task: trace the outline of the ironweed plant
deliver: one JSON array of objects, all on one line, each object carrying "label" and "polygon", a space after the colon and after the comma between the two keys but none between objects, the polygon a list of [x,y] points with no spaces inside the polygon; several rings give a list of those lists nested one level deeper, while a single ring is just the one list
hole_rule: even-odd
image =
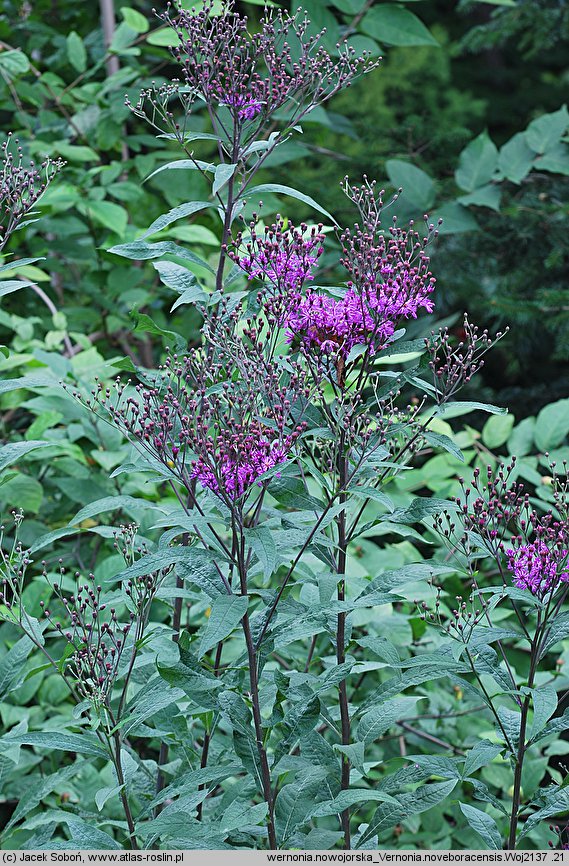
[{"label": "ironweed plant", "polygon": [[[24,583],[36,552],[54,541],[43,538],[29,552],[17,541],[21,515],[3,545],[3,614],[63,678],[75,704],[72,735],[12,731],[3,744],[69,749],[112,768],[112,779],[94,798],[110,832],[97,831],[97,847],[244,848],[375,848],[426,810],[443,810],[447,821],[467,828],[466,844],[515,847],[540,821],[569,808],[559,779],[524,801],[524,765],[533,745],[568,726],[563,717],[549,721],[559,703],[548,653],[569,632],[563,606],[568,578],[567,487],[554,475],[552,512],[541,514],[515,480],[515,461],[482,484],[478,471],[457,501],[402,495],[399,487],[434,449],[462,458],[453,438],[440,430],[440,417],[477,409],[497,414],[497,407],[457,402],[456,394],[480,368],[495,339],[465,319],[460,343],[449,329],[423,326],[421,315],[434,313],[436,297],[428,252],[439,228],[426,218],[424,229],[385,218],[383,194],[372,180],[341,183],[354,212],[354,225],[341,228],[321,205],[289,186],[251,182],[310,112],[378,64],[343,44],[330,54],[303,16],[267,11],[257,33],[229,4],[217,15],[208,1],[199,12],[171,6],[162,19],[176,35],[180,78],[146,89],[134,109],[186,155],[160,170],[199,172],[212,183],[209,200],[182,204],[154,222],[143,236],[110,252],[154,263],[165,284],[202,315],[201,339],[195,346],[173,331],[159,370],[137,369],[127,360],[118,364],[131,378],[95,384],[90,395],[66,381],[65,386],[93,418],[107,420],[133,444],[131,461],[113,473],[145,472],[160,491],[157,500],[140,502],[153,516],[141,526],[100,527],[101,537],[111,536],[125,565],[99,579],[94,568],[71,576],[62,562],[42,565],[50,594],[36,620],[27,613]],[[445,677],[472,702],[465,711],[437,705],[436,721],[484,710],[482,723],[496,730],[455,746],[409,722],[423,720],[415,705],[429,696],[429,684]],[[221,231],[218,255],[207,261],[171,241],[146,239],[209,208],[218,214]],[[413,537],[428,552],[439,534],[444,543],[433,556],[364,574],[358,564],[370,536]],[[282,194],[308,204],[331,222],[308,225],[282,215],[265,225],[260,196]],[[511,809],[477,776],[482,766],[501,759],[511,769]],[[399,752],[376,752],[394,727],[433,747],[433,754],[411,754],[398,733]],[[97,501],[78,512],[75,524],[134,503],[129,496]],[[97,816],[82,809],[53,818],[51,835],[65,821],[75,835]],[[419,585],[428,596],[415,617],[410,595]],[[412,642],[395,639],[401,621],[414,623]],[[498,588],[485,585],[488,559],[502,578]],[[463,591],[449,607],[447,580]],[[420,630],[421,618],[437,625],[439,632]],[[123,811],[105,813],[116,798]],[[208,161],[194,155],[199,142]]]}]

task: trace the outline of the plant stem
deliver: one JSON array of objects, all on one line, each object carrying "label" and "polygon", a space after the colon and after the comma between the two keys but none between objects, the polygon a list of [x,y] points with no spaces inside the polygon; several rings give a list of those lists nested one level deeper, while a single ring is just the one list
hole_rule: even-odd
[{"label": "plant stem", "polygon": [[[343,602],[345,598],[345,581],[347,544],[346,533],[346,516],[344,508],[337,517],[338,535],[338,551],[337,572],[339,577],[337,595],[339,602]],[[351,737],[351,730],[346,678],[338,684],[341,727],[342,746],[349,746]],[[346,611],[340,611],[337,618],[336,652],[338,665],[345,663],[345,635]],[[346,499],[345,487],[347,476],[347,463],[344,453],[344,437],[340,436],[338,465],[339,471],[339,503],[345,503]],[[344,847],[347,851],[351,848],[350,825],[350,811],[347,807],[341,814],[341,824],[344,835]],[[350,763],[347,755],[342,754],[341,761],[341,790],[348,790],[350,783]]]},{"label": "plant stem", "polygon": [[[531,698],[528,694],[524,700],[521,710],[520,728],[513,787],[511,815],[507,848],[514,851],[516,847],[517,830],[521,798],[521,785],[524,759],[527,748],[525,740],[529,707]],[[533,686],[538,657],[539,649],[541,643],[541,631],[539,617],[536,632],[531,645],[531,652],[530,667],[527,686],[530,690]]]},{"label": "plant stem", "polygon": [[124,775],[122,771],[121,756],[121,745],[122,747],[120,732],[114,734],[115,747],[114,764],[118,782],[120,787],[120,798],[128,825],[130,841],[132,850],[138,850],[138,844],[136,838],[135,826],[126,791]]},{"label": "plant stem", "polygon": [[[213,721],[204,735],[200,765],[201,770],[206,768],[209,754],[209,749],[213,732],[214,725]],[[221,664],[222,653],[224,644],[221,640],[217,646],[214,664],[214,676],[218,677]],[[203,801],[197,805],[197,820],[202,821]],[[198,787],[198,790],[202,790],[206,786],[203,784]]]},{"label": "plant stem", "polygon": [[254,723],[256,740],[260,763],[264,798],[268,808],[268,837],[270,850],[277,850],[277,842],[274,818],[274,806],[273,793],[271,784],[270,771],[267,754],[264,744],[264,738],[260,708],[257,669],[257,656],[251,632],[248,612],[243,616],[242,625],[247,649],[249,670],[253,719]]}]

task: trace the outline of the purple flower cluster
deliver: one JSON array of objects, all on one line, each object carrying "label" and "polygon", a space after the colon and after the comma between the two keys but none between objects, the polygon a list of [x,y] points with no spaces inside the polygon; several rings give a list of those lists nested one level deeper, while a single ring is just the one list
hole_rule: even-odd
[{"label": "purple flower cluster", "polygon": [[251,429],[242,434],[226,432],[217,436],[211,455],[201,456],[192,464],[191,477],[197,479],[202,486],[212,490],[215,494],[227,497],[232,500],[243,496],[255,482],[261,487],[263,482],[256,480],[266,472],[287,460],[294,437],[274,438],[269,435],[270,430]]},{"label": "purple flower cluster", "polygon": [[568,551],[555,549],[551,550],[542,539],[528,544],[521,544],[517,549],[511,548],[506,551],[509,569],[513,575],[513,581],[516,587],[526,590],[539,597],[543,597],[550,591],[555,591],[560,583],[569,582],[569,572],[565,570]]},{"label": "purple flower cluster", "polygon": [[280,295],[290,299],[297,299],[305,282],[312,279],[315,266],[323,252],[323,237],[320,226],[311,230],[303,223],[297,228],[291,224],[285,225],[285,221],[279,216],[275,224],[265,228],[262,235],[258,234],[255,227],[255,219],[250,226],[250,235],[245,245],[245,255],[240,255],[238,251],[243,242],[243,234],[238,234],[234,241],[234,249],[229,253],[232,259],[247,275],[249,279],[259,279],[265,281],[267,293],[272,297]]},{"label": "purple flower cluster", "polygon": [[262,103],[251,96],[243,94],[228,94],[225,98],[225,104],[233,108],[237,109],[237,115],[240,120],[253,120],[262,110]]}]

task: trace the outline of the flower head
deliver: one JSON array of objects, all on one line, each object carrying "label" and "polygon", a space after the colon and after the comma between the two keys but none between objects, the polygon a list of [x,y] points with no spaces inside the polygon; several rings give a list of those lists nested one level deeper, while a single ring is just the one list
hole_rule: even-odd
[{"label": "flower head", "polygon": [[211,453],[199,457],[192,466],[191,477],[196,478],[202,485],[218,495],[225,496],[232,500],[243,496],[253,484],[263,485],[258,479],[265,473],[287,460],[294,439],[293,435],[282,438],[260,425],[252,425],[249,429],[235,432],[230,430],[221,432],[212,444]]},{"label": "flower head", "polygon": [[528,590],[534,595],[541,597],[545,596],[549,591],[555,591],[560,583],[569,582],[569,571],[566,570],[568,550],[555,548],[551,549],[544,541],[538,540],[532,543],[519,545],[516,549],[512,548],[506,550],[509,569],[512,573],[515,586],[521,589]]}]

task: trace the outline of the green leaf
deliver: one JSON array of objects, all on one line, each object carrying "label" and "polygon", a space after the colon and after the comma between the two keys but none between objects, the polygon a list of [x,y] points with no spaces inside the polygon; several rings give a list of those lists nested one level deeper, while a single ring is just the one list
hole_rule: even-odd
[{"label": "green leaf", "polygon": [[149,23],[145,16],[136,10],[129,7],[121,7],[120,11],[126,24],[133,30],[138,33],[146,33],[149,28]]},{"label": "green leaf", "polygon": [[336,225],[337,223],[333,216],[320,205],[312,198],[304,194],[293,188],[279,184],[273,184],[269,183],[256,186],[248,190],[239,197],[242,199],[249,199],[260,194],[267,193],[279,193],[290,196],[310,206],[327,217]]},{"label": "green leaf", "polygon": [[166,27],[159,30],[152,31],[148,36],[146,41],[151,45],[162,47],[171,47],[179,45],[179,39],[176,33],[169,27]]},{"label": "green leaf", "polygon": [[175,170],[199,170],[205,172],[214,172],[216,168],[215,164],[205,162],[197,159],[179,159],[163,165],[154,170],[146,179],[147,181],[164,171]]},{"label": "green leaf", "polygon": [[204,628],[200,643],[199,656],[201,657],[221,641],[230,635],[239,624],[247,610],[248,604],[248,596],[226,595],[217,598],[213,601],[209,618]]},{"label": "green leaf", "polygon": [[62,784],[78,773],[81,767],[81,763],[76,762],[44,778],[40,778],[33,781],[25,787],[16,808],[9,821],[3,828],[4,833],[8,830],[23,817],[27,816],[41,801],[55,790]]},{"label": "green leaf", "polygon": [[345,809],[362,802],[368,802],[377,801],[398,804],[394,797],[384,792],[371,789],[359,788],[354,788],[350,790],[341,791],[335,798],[316,805],[311,811],[310,817],[322,817],[340,813]]},{"label": "green leaf", "polygon": [[376,706],[364,714],[359,723],[357,731],[357,739],[369,745],[381,736],[397,722],[403,720],[415,710],[415,706],[420,697],[402,697]]},{"label": "green leaf", "polygon": [[440,417],[450,418],[459,417],[474,411],[483,411],[495,415],[502,415],[508,413],[505,408],[475,401],[454,401],[441,405],[438,409],[436,414]]},{"label": "green leaf", "polygon": [[0,447],[0,472],[10,465],[18,461],[28,453],[39,448],[47,447],[54,445],[51,442],[39,440],[31,441],[11,443]]},{"label": "green leaf", "polygon": [[154,262],[153,266],[159,273],[161,281],[180,295],[173,305],[171,311],[184,304],[193,304],[197,302],[206,300],[207,296],[199,284],[194,274],[186,268],[177,264],[170,262]]},{"label": "green leaf", "polygon": [[30,732],[25,734],[7,735],[0,739],[0,752],[7,750],[15,745],[27,745],[50,750],[59,750],[108,759],[110,754],[99,744],[94,734],[86,732],[80,735],[66,732]]},{"label": "green leaf", "polygon": [[502,849],[502,839],[495,821],[492,817],[485,812],[481,810],[464,803],[460,803],[460,808],[471,828],[480,836],[490,849]]},{"label": "green leaf", "polygon": [[487,207],[497,212],[500,210],[501,190],[499,186],[495,183],[491,183],[476,189],[472,192],[464,196],[458,197],[458,202],[464,206],[468,206]]},{"label": "green leaf", "polygon": [[124,208],[111,202],[103,201],[91,201],[86,204],[86,210],[89,216],[96,222],[111,230],[118,235],[124,235],[128,221],[128,213]]},{"label": "green leaf", "polygon": [[569,432],[569,399],[565,398],[545,406],[539,413],[536,420],[535,435],[535,442],[538,449],[543,452],[548,451],[562,444]]},{"label": "green leaf", "polygon": [[250,544],[262,567],[265,579],[269,579],[275,570],[277,561],[277,551],[273,535],[268,527],[260,526],[246,530],[246,540]]},{"label": "green leaf", "polygon": [[87,53],[82,38],[75,31],[71,31],[67,37],[66,42],[67,55],[70,63],[75,68],[77,72],[81,73],[85,71],[87,66]]},{"label": "green leaf", "polygon": [[31,285],[31,281],[27,280],[5,280],[0,282],[0,297],[4,296],[20,289]]},{"label": "green leaf", "polygon": [[519,184],[529,173],[532,167],[535,153],[528,145],[525,133],[516,133],[500,150],[498,160],[498,168],[505,178],[517,184]]},{"label": "green leaf", "polygon": [[52,146],[57,153],[65,159],[69,161],[86,162],[100,162],[99,155],[90,147],[83,145],[72,145],[65,142],[55,142]]},{"label": "green leaf", "polygon": [[74,817],[67,820],[68,827],[72,838],[68,841],[64,841],[55,839],[50,840],[49,845],[54,850],[123,850],[122,846],[109,835],[91,824]]},{"label": "green leaf", "polygon": [[457,779],[444,782],[426,785],[413,792],[396,796],[397,805],[386,803],[379,806],[365,831],[359,839],[356,847],[361,848],[367,840],[378,834],[391,829],[397,824],[413,815],[421,813],[437,805],[449,796],[457,784]]},{"label": "green leaf", "polygon": [[557,692],[554,686],[550,684],[534,688],[530,690],[532,697],[534,713],[528,736],[529,740],[533,740],[545,727],[547,723],[557,708],[558,700]]},{"label": "green leaf", "polygon": [[31,639],[26,634],[13,645],[9,651],[0,658],[0,698],[3,698],[23,681],[25,675],[24,670],[25,664],[30,653],[34,645]]},{"label": "green leaf", "polygon": [[21,50],[7,50],[0,52],[0,70],[10,79],[15,78],[29,71],[30,67],[30,63],[26,55]]},{"label": "green leaf", "polygon": [[470,142],[461,153],[459,159],[459,166],[455,173],[455,181],[460,188],[470,192],[488,183],[492,178],[497,167],[498,157],[498,152],[496,147],[489,137],[486,131]]},{"label": "green leaf", "polygon": [[536,420],[535,417],[529,417],[524,419],[517,425],[513,429],[509,437],[507,445],[508,453],[515,456],[520,457],[530,454],[533,445]]},{"label": "green leaf", "polygon": [[532,814],[527,817],[520,830],[518,837],[518,842],[545,819],[550,817],[559,813],[566,813],[569,809],[569,788],[560,787],[552,790],[544,795],[545,805]]},{"label": "green leaf", "polygon": [[482,767],[490,763],[502,750],[501,746],[486,740],[482,740],[475,745],[469,752],[464,763],[463,776],[466,777]]},{"label": "green leaf", "polygon": [[535,160],[535,169],[542,171],[547,171],[558,174],[569,175],[569,146],[561,142]]},{"label": "green leaf", "polygon": [[195,547],[179,546],[163,548],[141,557],[136,563],[119,573],[113,580],[117,581],[125,581],[149,574],[155,571],[176,565],[177,572],[187,580],[194,583],[211,597],[215,597],[227,591],[218,575],[214,562],[212,554]]},{"label": "green leaf", "polygon": [[227,164],[223,163],[218,165],[215,169],[215,174],[212,189],[213,195],[216,195],[229,181],[235,173],[237,166],[236,164]]},{"label": "green leaf", "polygon": [[108,252],[134,260],[141,260],[160,259],[166,255],[170,255],[190,261],[208,270],[209,272],[214,273],[214,269],[204,260],[192,252],[172,242],[166,241],[151,244],[141,240],[115,246],[109,248]]},{"label": "green leaf", "polygon": [[139,239],[142,240],[161,231],[178,220],[191,215],[201,210],[212,207],[211,202],[189,202],[178,206],[172,209],[155,220]]},{"label": "green leaf", "polygon": [[464,462],[464,456],[462,452],[450,437],[445,434],[441,434],[428,430],[423,433],[423,437],[429,444],[442,449],[456,457],[460,462]]},{"label": "green leaf", "polygon": [[511,413],[504,415],[494,415],[487,420],[482,430],[482,441],[490,450],[501,446],[507,441],[514,426],[515,418]]},{"label": "green leaf", "polygon": [[364,33],[375,38],[381,43],[397,46],[416,46],[421,45],[438,46],[439,44],[429,31],[416,15],[401,6],[390,4],[384,4],[370,8],[361,22],[360,27]]},{"label": "green leaf", "polygon": [[440,234],[455,234],[478,230],[478,224],[472,213],[465,207],[457,202],[448,202],[435,210],[433,217],[433,222],[442,219],[442,223],[440,230]]},{"label": "green leaf", "polygon": [[445,500],[441,500],[432,497],[416,498],[412,501],[410,505],[397,509],[386,517],[390,523],[399,523],[410,524],[419,522],[425,518],[434,514],[438,514],[445,510],[455,510],[456,506],[451,501]]},{"label": "green leaf", "polygon": [[132,512],[136,513],[141,509],[149,509],[163,511],[157,503],[127,495],[122,495],[118,496],[111,496],[100,499],[90,503],[79,511],[68,524],[71,526],[76,525],[86,520],[103,513],[110,513],[125,510],[132,514]]},{"label": "green leaf", "polygon": [[428,210],[433,204],[435,199],[434,182],[428,174],[412,164],[401,160],[392,159],[386,162],[386,167],[389,179],[396,189],[403,188],[403,192],[406,198],[422,212]]},{"label": "green leaf", "polygon": [[564,104],[558,111],[543,115],[530,123],[525,133],[527,144],[536,152],[540,154],[544,154],[560,141],[569,124],[569,114]]}]

